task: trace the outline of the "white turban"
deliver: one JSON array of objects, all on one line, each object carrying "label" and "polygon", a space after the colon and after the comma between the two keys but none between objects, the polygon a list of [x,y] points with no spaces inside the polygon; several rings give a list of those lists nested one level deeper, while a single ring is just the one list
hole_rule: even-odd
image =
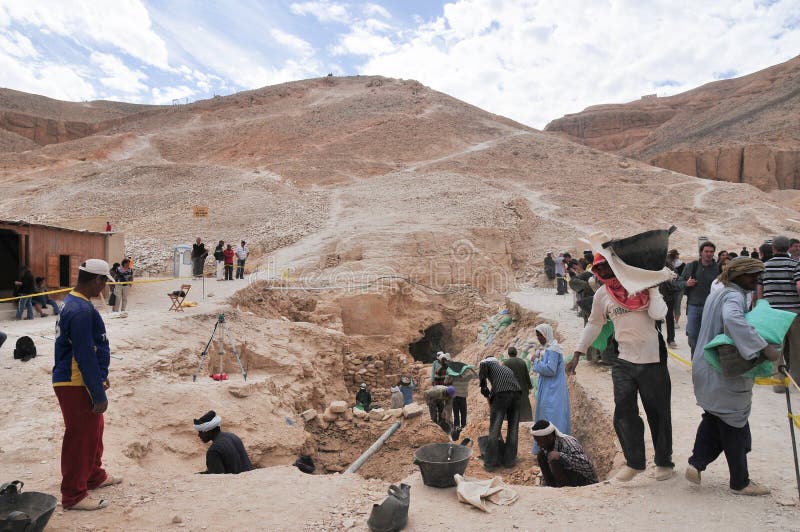
[{"label": "white turban", "polygon": [[545,323],[541,323],[535,327],[535,331],[540,333],[545,339],[545,348],[553,351],[562,352],[561,348],[559,344],[555,338],[553,329],[549,324]]},{"label": "white turban", "polygon": [[487,357],[480,362],[481,364],[486,363],[494,362],[496,363],[498,362],[497,358],[493,356],[488,356],[490,357]]},{"label": "white turban", "polygon": [[200,432],[207,432],[215,428],[219,427],[221,423],[221,419],[219,415],[217,415],[212,419],[204,423],[200,424],[194,424],[194,429]]},{"label": "white turban", "polygon": [[563,434],[557,429],[555,425],[548,421],[548,426],[539,430],[534,430],[532,426],[530,430],[533,436],[543,437],[548,435],[554,433],[558,436],[563,436]]}]

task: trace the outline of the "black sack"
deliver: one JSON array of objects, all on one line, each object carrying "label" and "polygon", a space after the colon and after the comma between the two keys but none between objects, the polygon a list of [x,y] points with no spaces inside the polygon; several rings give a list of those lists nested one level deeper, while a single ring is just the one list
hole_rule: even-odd
[{"label": "black sack", "polygon": [[112,292],[109,297],[108,301],[108,305],[113,307],[116,303],[117,296],[116,295],[114,292]]},{"label": "black sack", "polygon": [[367,523],[371,532],[392,532],[401,530],[407,525],[408,513],[410,502],[410,485],[403,483],[399,485],[391,485],[388,490],[389,495],[380,505],[374,504],[369,518]]},{"label": "black sack", "polygon": [[36,356],[36,348],[32,339],[28,336],[23,336],[18,339],[13,354],[14,359],[18,359],[23,361],[27,361]]}]

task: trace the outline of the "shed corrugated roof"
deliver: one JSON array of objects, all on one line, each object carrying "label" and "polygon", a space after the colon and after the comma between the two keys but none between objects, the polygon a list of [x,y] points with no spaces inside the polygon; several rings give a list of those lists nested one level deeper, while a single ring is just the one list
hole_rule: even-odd
[{"label": "shed corrugated roof", "polygon": [[105,236],[114,234],[112,233],[83,230],[79,230],[44,224],[35,223],[18,220],[0,220],[0,225],[7,225],[23,227],[41,227],[53,230],[82,234],[103,235]]}]

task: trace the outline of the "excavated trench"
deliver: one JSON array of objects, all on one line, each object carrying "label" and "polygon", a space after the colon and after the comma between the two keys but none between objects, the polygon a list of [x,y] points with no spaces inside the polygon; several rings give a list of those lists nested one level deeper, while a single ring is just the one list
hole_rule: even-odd
[{"label": "excavated trench", "polygon": [[[350,295],[270,291],[261,292],[252,288],[232,301],[236,309],[229,320],[234,333],[248,338],[245,360],[249,372],[246,386],[236,380],[222,384],[231,403],[225,406],[227,428],[241,433],[256,466],[291,464],[299,454],[311,454],[317,466],[316,475],[343,471],[396,420],[403,425],[359,471],[362,476],[396,482],[415,472],[413,453],[422,445],[450,440],[429,418],[422,393],[429,384],[430,362],[437,351],[449,351],[456,359],[475,365],[489,349],[498,354],[520,339],[532,337],[536,319],[534,315],[514,315],[512,324],[496,330],[487,348],[485,337],[478,341],[476,331],[484,330],[493,308],[480,300],[462,295],[446,299],[406,290]],[[599,402],[588,395],[578,382],[570,381],[570,394],[573,416],[573,434],[583,443],[602,479],[611,470],[616,453],[613,425]],[[413,397],[422,410],[419,417],[364,420],[354,417],[351,408],[360,382],[366,382],[371,389],[375,406],[390,409],[390,390],[403,374],[412,375],[419,385]],[[538,468],[531,452],[533,440],[526,425],[520,429],[518,466],[501,474],[513,484],[538,485]],[[198,461],[204,449],[190,430],[182,431],[176,442],[173,428],[171,438],[154,438],[153,447],[182,461]],[[489,408],[474,379],[470,384],[468,424],[461,436],[475,440],[488,432]],[[165,359],[155,370],[185,383],[197,365],[196,349],[184,349]],[[159,452],[131,448],[130,453],[143,467],[158,466],[167,458],[152,460]],[[466,474],[478,478],[489,478],[475,449]],[[345,412],[325,419],[327,406],[334,400],[345,400],[349,406]],[[317,415],[304,419],[300,414],[312,407]],[[238,377],[238,368],[226,366],[226,370]]]}]

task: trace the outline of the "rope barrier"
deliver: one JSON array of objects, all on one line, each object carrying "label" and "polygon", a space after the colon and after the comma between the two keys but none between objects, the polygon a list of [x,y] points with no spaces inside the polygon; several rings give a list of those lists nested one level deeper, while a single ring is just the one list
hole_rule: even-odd
[{"label": "rope barrier", "polygon": [[[761,377],[755,378],[755,385],[770,386],[780,385],[787,386],[791,385],[799,391],[800,391],[800,386],[796,383],[792,377],[787,375],[787,378],[773,377]],[[692,362],[672,351],[668,349],[668,354],[676,360],[687,367],[692,368]],[[796,419],[794,423],[798,423]],[[800,428],[799,424],[797,428]]]},{"label": "rope barrier", "polygon": [[[114,285],[125,285],[142,284],[164,282],[185,279],[192,279],[195,277],[172,277],[168,278],[163,278],[145,279],[123,282],[114,281],[105,283],[109,286]],[[29,294],[7,298],[0,298],[0,303],[7,302],[53,294],[68,292],[73,290],[73,288],[65,288],[61,289],[53,290],[33,294]]]}]

